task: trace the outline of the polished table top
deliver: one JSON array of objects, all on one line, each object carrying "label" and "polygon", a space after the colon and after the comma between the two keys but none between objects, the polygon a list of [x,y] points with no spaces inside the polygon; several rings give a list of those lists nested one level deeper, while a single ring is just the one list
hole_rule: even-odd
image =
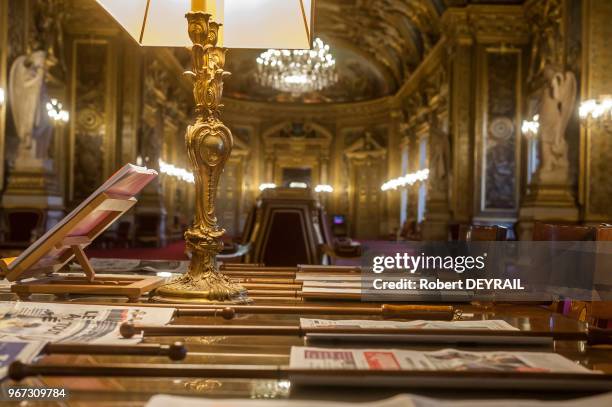
[{"label": "polished table top", "polygon": [[[401,389],[386,389],[296,388],[287,381],[246,379],[182,378],[161,378],[85,377],[81,378],[39,377],[28,379],[18,385],[68,388],[72,397],[66,402],[58,403],[47,402],[43,405],[98,406],[114,405],[137,406],[144,405],[151,396],[158,393],[207,397],[240,398],[305,399],[360,401],[374,400],[401,393]],[[79,364],[122,363],[129,364],[156,363],[289,365],[290,346],[304,346],[304,338],[287,336],[252,336],[166,337],[146,337],[144,342],[170,344],[176,341],[184,341],[189,351],[187,358],[180,362],[173,362],[164,357],[134,356],[54,355],[45,356],[37,363],[44,364]],[[488,307],[464,304],[457,304],[467,316],[463,319],[501,319],[522,330],[562,332],[585,330],[584,324],[553,312],[543,305],[506,305],[500,304]],[[513,350],[554,351],[588,368],[612,374],[612,346],[587,347],[582,341],[555,341],[554,349],[542,348],[483,346],[462,348],[470,350]],[[300,317],[332,319],[381,319],[375,316],[271,315],[250,315],[238,314],[233,320],[211,317],[183,317],[174,319],[172,324],[283,325],[298,325]],[[547,399],[577,397],[581,394],[565,394],[501,393],[473,392],[467,391],[457,391],[419,392],[423,395],[446,398],[522,397]],[[331,302],[308,301],[308,305],[321,305],[364,306],[358,302]],[[432,350],[450,346],[392,346],[415,350]],[[256,305],[288,305],[297,303],[293,301],[277,301],[272,302],[258,301]],[[8,379],[1,385],[5,387],[16,385]],[[367,346],[373,348],[390,346],[379,344]],[[352,343],[345,347],[357,347]],[[90,299],[94,304],[96,299]]]}]

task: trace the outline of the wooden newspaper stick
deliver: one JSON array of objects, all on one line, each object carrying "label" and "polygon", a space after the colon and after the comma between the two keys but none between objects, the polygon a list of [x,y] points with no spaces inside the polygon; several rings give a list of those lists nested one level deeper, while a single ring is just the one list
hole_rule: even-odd
[{"label": "wooden newspaper stick", "polygon": [[108,355],[123,355],[146,356],[165,356],[175,361],[182,360],[186,357],[187,351],[182,342],[176,342],[170,345],[156,344],[120,345],[92,344],[68,343],[49,343],[43,349],[42,353],[47,354],[85,354]]},{"label": "wooden newspaper stick", "polygon": [[[401,305],[383,304],[379,306],[364,306],[360,307],[340,306],[276,305],[200,305],[173,303],[139,303],[137,307],[162,308],[176,308],[174,317],[221,317],[227,320],[233,319],[236,314],[270,314],[293,315],[351,315],[380,316],[384,318],[409,319],[415,320],[419,319],[430,320],[453,320],[456,311],[453,306],[439,305]],[[133,306],[130,304],[119,304],[111,302],[100,302],[96,305],[115,306]],[[80,301],[69,303],[86,305],[92,303]]]},{"label": "wooden newspaper stick", "polygon": [[353,386],[371,383],[377,386],[411,388],[481,388],[486,384],[489,388],[512,389],[522,388],[555,391],[612,391],[612,374],[527,372],[467,371],[435,370],[431,371],[397,370],[299,369],[276,365],[218,365],[186,364],[173,365],[165,364],[138,364],[134,365],[118,364],[72,365],[51,364],[35,365],[15,361],[9,367],[8,376],[16,382],[33,376],[91,377],[180,377],[291,380],[307,384],[333,386]]},{"label": "wooden newspaper stick", "polygon": [[424,305],[398,305],[382,304],[384,305],[373,307],[321,306],[282,306],[234,305],[230,306],[216,305],[207,305],[205,309],[192,309],[178,308],[176,316],[203,316],[198,311],[206,311],[207,313],[216,312],[213,316],[221,316],[227,319],[232,319],[226,316],[237,314],[277,314],[300,315],[354,315],[381,316],[384,318],[395,318],[437,320],[452,320],[456,311],[452,306]]},{"label": "wooden newspaper stick", "polygon": [[224,274],[234,279],[235,278],[275,278],[292,279],[294,280],[296,276],[296,272],[284,272],[262,271],[251,271],[233,270],[231,271],[224,271]]},{"label": "wooden newspaper stick", "polygon": [[592,328],[587,331],[568,331],[564,332],[536,331],[520,331],[473,329],[462,330],[458,329],[445,329],[361,328],[333,326],[308,328],[304,329],[299,326],[221,325],[171,325],[165,326],[137,325],[126,321],[120,328],[120,332],[123,337],[130,338],[141,332],[146,336],[219,336],[242,335],[287,336],[304,336],[310,334],[339,334],[395,335],[428,336],[432,335],[460,337],[464,338],[485,336],[494,337],[516,338],[527,337],[552,338],[556,340],[581,341],[587,341],[589,345],[612,344],[612,330],[608,330]]},{"label": "wooden newspaper stick", "polygon": [[283,283],[271,283],[249,282],[240,282],[241,285],[249,291],[258,290],[284,290],[288,292],[290,291],[293,293],[302,289],[302,283],[291,283],[287,284]]}]

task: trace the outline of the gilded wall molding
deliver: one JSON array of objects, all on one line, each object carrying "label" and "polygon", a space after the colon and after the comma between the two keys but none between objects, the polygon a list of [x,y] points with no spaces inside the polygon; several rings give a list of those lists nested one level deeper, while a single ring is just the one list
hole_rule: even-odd
[{"label": "gilded wall molding", "polygon": [[[9,12],[9,5],[8,1],[0,1],[0,86],[6,93],[7,85],[7,62],[9,55],[9,44],[8,40],[9,32],[8,16]],[[5,149],[5,141],[6,135],[5,131],[6,123],[6,102],[0,105],[0,157],[2,157],[4,163]],[[0,168],[0,191],[4,190],[4,164]]]},{"label": "gilded wall molding", "polygon": [[523,7],[516,5],[470,5],[460,8],[448,8],[442,16],[442,21],[444,36],[450,41],[459,44],[469,45],[473,42],[484,43],[525,43],[529,41],[529,27],[525,15]]},{"label": "gilded wall molding", "polygon": [[[584,221],[589,222],[611,221],[612,216],[612,206],[609,201],[612,196],[612,165],[609,160],[612,155],[612,130],[608,128],[599,128],[582,129],[581,140],[582,151],[581,160],[580,182],[584,205],[583,213]],[[612,25],[609,21],[612,17],[612,2],[597,0],[583,0],[584,21],[583,28],[583,45],[584,43],[582,74],[582,100],[596,98],[600,95],[610,93],[610,85],[612,81],[612,51],[610,47],[610,38],[612,38]]]}]

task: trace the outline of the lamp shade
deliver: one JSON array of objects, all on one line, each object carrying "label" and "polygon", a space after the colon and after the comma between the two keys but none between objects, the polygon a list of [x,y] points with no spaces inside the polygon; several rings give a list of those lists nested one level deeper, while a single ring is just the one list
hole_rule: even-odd
[{"label": "lamp shade", "polygon": [[146,46],[157,46],[180,47],[192,45],[187,30],[186,13],[190,11],[204,11],[213,15],[214,21],[222,24],[221,42],[220,46],[231,48],[259,48],[310,49],[312,42],[312,31],[315,0],[96,0],[139,44]]}]

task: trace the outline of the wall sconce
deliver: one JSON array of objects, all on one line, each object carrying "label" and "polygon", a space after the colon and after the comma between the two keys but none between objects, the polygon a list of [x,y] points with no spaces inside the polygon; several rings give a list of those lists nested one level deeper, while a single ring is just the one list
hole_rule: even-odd
[{"label": "wall sconce", "polygon": [[190,172],[185,169],[177,167],[171,164],[165,162],[161,159],[159,159],[160,172],[166,175],[175,177],[186,182],[195,183],[194,175]]},{"label": "wall sconce", "polygon": [[266,190],[267,189],[272,189],[276,188],[276,184],[272,183],[263,183],[259,185],[259,190],[262,191]]},{"label": "wall sconce", "polygon": [[46,104],[47,114],[54,122],[59,123],[67,123],[69,120],[69,112],[63,109],[63,105],[57,99],[53,98]]},{"label": "wall sconce", "polygon": [[423,169],[413,173],[407,174],[401,177],[396,178],[388,181],[384,183],[381,187],[381,191],[386,191],[391,189],[395,190],[401,187],[413,185],[417,182],[422,182],[428,179],[429,171],[428,169]]},{"label": "wall sconce", "polygon": [[539,132],[539,126],[540,128],[539,119],[539,115],[535,115],[532,119],[531,121],[525,120],[523,121],[521,131],[522,129],[522,134],[529,139],[536,138]]},{"label": "wall sconce", "polygon": [[333,187],[330,185],[324,184],[320,184],[315,187],[315,192],[320,193],[332,193],[333,191]]},{"label": "wall sconce", "polygon": [[5,102],[5,92],[3,88],[0,88],[0,106],[3,106]]},{"label": "wall sconce", "polygon": [[292,188],[304,189],[308,188],[308,184],[303,182],[290,182],[289,187]]},{"label": "wall sconce", "polygon": [[580,104],[579,111],[579,115],[583,124],[587,127],[598,126],[608,126],[612,125],[612,95],[603,95],[596,99],[592,99],[584,101]]}]

